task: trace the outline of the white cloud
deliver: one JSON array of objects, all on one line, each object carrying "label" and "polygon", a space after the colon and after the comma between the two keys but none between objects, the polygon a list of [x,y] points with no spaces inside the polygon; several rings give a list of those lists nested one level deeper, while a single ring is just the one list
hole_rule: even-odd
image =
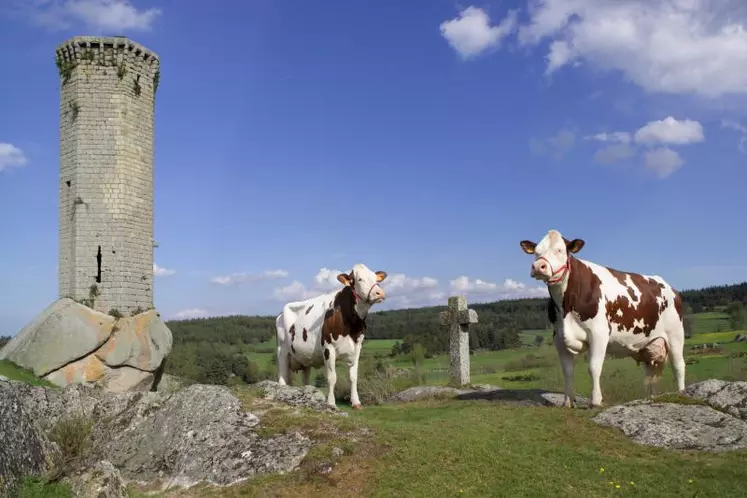
[{"label": "white cloud", "polygon": [[179,311],[174,314],[174,319],[187,319],[205,317],[208,313],[206,309],[200,308],[190,308],[184,309]]},{"label": "white cloud", "polygon": [[[610,164],[633,157],[637,154],[639,146],[645,148],[642,155],[644,164],[646,168],[656,173],[660,179],[668,177],[683,165],[684,161],[679,153],[668,147],[689,145],[705,141],[704,128],[698,121],[688,119],[678,120],[672,116],[668,116],[664,119],[651,121],[642,126],[633,134],[622,131],[607,133],[600,133],[586,138],[594,141],[613,143],[596,151],[593,157],[594,162],[600,164]],[[631,135],[633,140],[631,144]]]},{"label": "white cloud", "polygon": [[314,279],[317,288],[323,291],[328,291],[342,286],[337,277],[342,271],[331,269],[324,267],[318,272]]},{"label": "white cloud", "polygon": [[534,138],[530,140],[530,148],[532,153],[540,155],[544,154],[548,154],[557,160],[562,159],[566,153],[570,151],[575,146],[575,134],[569,128],[561,128],[556,134],[548,138],[540,140]]},{"label": "white cloud", "polygon": [[[294,281],[289,285],[278,288],[274,291],[275,298],[282,301],[303,300],[335,289],[342,288],[342,284],[337,279],[337,275],[344,272],[335,269],[321,268],[314,278],[312,287],[306,287],[301,281]],[[390,298],[407,296],[416,291],[434,289],[438,284],[438,280],[430,277],[414,278],[401,273],[397,274],[389,274],[386,280],[381,284]]]},{"label": "white cloud", "polygon": [[243,272],[233,273],[229,275],[212,277],[211,282],[220,285],[233,285],[242,283],[263,281],[273,279],[284,278],[288,276],[288,271],[278,269],[276,270],[269,270],[259,274],[254,274]]},{"label": "white cloud", "polygon": [[612,142],[624,144],[627,144],[631,142],[631,137],[630,133],[622,131],[608,133],[604,132],[589,136],[585,137],[586,140],[592,140],[604,142]]},{"label": "white cloud", "polygon": [[462,10],[456,18],[441,23],[440,28],[441,35],[445,38],[451,47],[464,59],[472,58],[491,48],[498,48],[502,40],[512,32],[516,25],[516,11],[509,11],[506,17],[496,26],[490,26],[490,16],[483,10],[477,7],[470,6]]},{"label": "white cloud", "polygon": [[530,287],[523,283],[511,279],[507,279],[501,284],[494,283],[477,279],[471,280],[466,276],[462,275],[450,281],[450,286],[452,293],[460,294],[489,295],[495,299],[505,299],[527,297],[541,297],[547,295],[547,290],[545,286],[536,286]]},{"label": "white cloud", "polygon": [[175,275],[176,271],[172,269],[168,269],[160,267],[155,263],[153,265],[153,271],[154,275],[158,277]]},{"label": "white cloud", "polygon": [[81,25],[92,31],[147,31],[151,29],[154,22],[163,12],[158,8],[139,9],[127,0],[15,0],[16,10],[30,18],[35,23],[57,30],[68,30],[77,25]]},{"label": "white cloud", "polygon": [[740,135],[740,139],[738,144],[738,148],[742,153],[747,153],[747,126],[743,125],[738,122],[730,120],[722,120],[721,124],[721,128],[730,129],[736,131]]},{"label": "white cloud", "polygon": [[399,294],[403,294],[426,289],[432,289],[438,286],[438,280],[431,277],[424,277],[420,278],[410,277],[402,273],[400,273],[391,275],[381,284],[388,294],[390,293],[394,295]]},{"label": "white cloud", "polygon": [[0,172],[16,167],[23,167],[27,165],[28,161],[22,150],[9,143],[0,142]]},{"label": "white cloud", "polygon": [[670,175],[684,164],[683,160],[677,152],[665,147],[662,147],[644,152],[644,158],[646,167],[662,178],[664,178]]},{"label": "white cloud", "polygon": [[693,94],[708,97],[747,93],[747,31],[745,27],[747,7],[741,0],[529,0],[529,22],[518,29],[518,40],[521,45],[536,45],[549,40],[546,71],[548,75],[569,64],[585,62],[599,69],[619,72],[628,80],[648,91],[678,94]]},{"label": "white cloud", "polygon": [[634,137],[636,143],[647,144],[653,144],[658,143],[680,145],[695,143],[705,141],[703,126],[697,121],[687,119],[680,121],[671,116],[669,116],[661,120],[651,121],[636,131]]},{"label": "white cloud", "polygon": [[323,293],[324,291],[308,289],[300,282],[297,280],[286,286],[275,289],[274,294],[275,298],[281,301],[298,301],[307,299]]}]

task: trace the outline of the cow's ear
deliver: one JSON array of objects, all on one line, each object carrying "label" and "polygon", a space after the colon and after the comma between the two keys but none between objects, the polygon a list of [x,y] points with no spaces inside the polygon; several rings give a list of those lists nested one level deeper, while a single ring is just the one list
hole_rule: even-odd
[{"label": "cow's ear", "polygon": [[520,242],[520,245],[524,252],[528,254],[534,254],[535,252],[536,243],[532,242],[528,240],[524,240]]},{"label": "cow's ear", "polygon": [[344,273],[340,273],[337,277],[337,280],[344,285],[349,285],[352,283],[350,279],[349,275],[348,275]]},{"label": "cow's ear", "polygon": [[377,282],[381,282],[385,280],[387,277],[387,273],[383,271],[376,271],[375,273]]},{"label": "cow's ear", "polygon": [[571,241],[566,243],[566,248],[568,252],[573,253],[577,253],[584,247],[585,243],[582,239],[574,239]]}]

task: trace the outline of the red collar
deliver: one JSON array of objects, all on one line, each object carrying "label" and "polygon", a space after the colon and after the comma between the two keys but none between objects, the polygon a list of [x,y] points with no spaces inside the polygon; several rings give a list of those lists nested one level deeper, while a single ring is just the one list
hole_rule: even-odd
[{"label": "red collar", "polygon": [[569,254],[565,264],[554,270],[552,266],[548,260],[543,256],[537,259],[544,259],[548,266],[553,270],[552,274],[550,278],[547,282],[548,285],[556,284],[562,280],[566,273],[569,274],[571,269],[570,262],[570,256]]},{"label": "red collar", "polygon": [[[361,296],[356,292],[354,285],[351,285],[351,290],[355,299],[356,304],[359,300],[361,300]],[[372,291],[375,286],[379,285],[377,281],[376,283],[373,284],[369,290],[367,295],[365,301],[370,303],[370,302],[369,298]]]}]

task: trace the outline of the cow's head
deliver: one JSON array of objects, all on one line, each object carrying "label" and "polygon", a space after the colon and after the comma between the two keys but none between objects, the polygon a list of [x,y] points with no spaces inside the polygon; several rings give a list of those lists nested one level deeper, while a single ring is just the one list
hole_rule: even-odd
[{"label": "cow's head", "polygon": [[349,274],[341,273],[336,277],[342,284],[351,287],[356,298],[356,301],[362,300],[372,304],[378,303],[384,301],[386,297],[385,292],[379,283],[386,279],[387,273],[383,271],[372,271],[362,264],[356,264]]},{"label": "cow's head", "polygon": [[549,285],[561,283],[570,270],[570,254],[579,252],[585,243],[582,239],[567,240],[556,230],[551,228],[538,244],[524,239],[520,244],[525,253],[535,255],[531,268],[530,276]]}]

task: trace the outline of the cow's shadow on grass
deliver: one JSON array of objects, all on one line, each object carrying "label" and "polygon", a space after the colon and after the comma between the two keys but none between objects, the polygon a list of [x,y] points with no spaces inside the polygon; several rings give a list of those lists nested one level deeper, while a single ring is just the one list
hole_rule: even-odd
[{"label": "cow's shadow on grass", "polygon": [[[508,403],[521,406],[538,406],[559,407],[563,406],[564,394],[556,392],[539,389],[494,389],[490,390],[475,390],[467,392],[463,392],[455,395],[453,399],[471,401],[483,401]],[[579,396],[575,396],[575,408],[588,408],[589,403],[587,399]]]}]

